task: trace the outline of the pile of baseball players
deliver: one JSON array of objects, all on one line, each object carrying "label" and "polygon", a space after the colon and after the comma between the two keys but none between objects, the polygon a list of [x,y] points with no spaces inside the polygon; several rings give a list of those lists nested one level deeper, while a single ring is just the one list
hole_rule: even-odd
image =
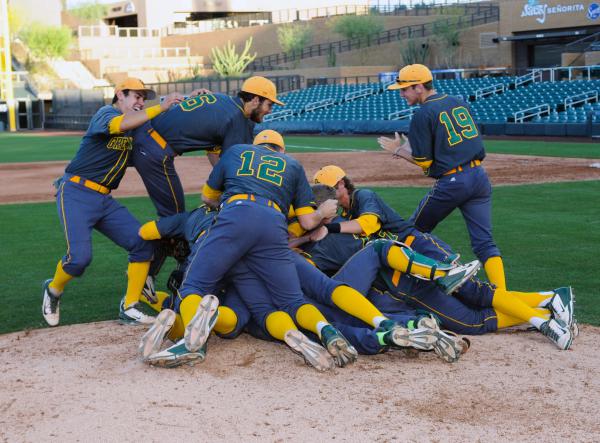
[{"label": "pile of baseball players", "polygon": [[[274,83],[258,75],[247,79],[235,97],[199,89],[186,96],[174,92],[152,107],[143,105],[157,96],[139,80],[131,77],[116,87],[112,105],[104,106],[94,115],[76,155],[57,184],[57,210],[66,238],[67,252],[58,262],[54,276],[44,283],[42,313],[50,327],[59,324],[60,305],[66,284],[82,274],[92,259],[91,235],[94,228],[128,251],[127,288],[118,310],[121,324],[150,326],[139,344],[139,357],[148,364],[170,368],[205,360],[210,333],[231,339],[246,331],[259,338],[284,342],[314,368],[323,371],[355,362],[359,354],[374,354],[390,350],[433,352],[446,362],[456,362],[471,344],[463,335],[477,335],[521,324],[529,324],[561,349],[568,349],[579,330],[573,314],[574,295],[570,286],[543,292],[507,291],[501,255],[491,235],[491,186],[482,164],[485,156],[482,138],[465,102],[435,91],[430,70],[421,64],[403,67],[391,89],[398,89],[409,105],[420,105],[411,122],[408,137],[378,138],[382,148],[416,165],[436,182],[407,221],[371,190],[358,187],[339,165],[325,165],[315,174],[312,188],[300,163],[285,153],[285,141],[279,133],[267,129],[254,136],[254,128],[279,102]],[[183,189],[173,163],[176,156],[204,149],[213,168],[202,190],[203,206],[186,212]],[[142,224],[111,195],[130,165],[137,169],[157,210],[158,219]],[[463,214],[477,260],[462,264],[450,245],[429,232],[457,207]],[[153,283],[167,256],[173,256],[177,264],[167,283],[170,292],[156,291]],[[475,277],[482,263],[489,283]]]}]

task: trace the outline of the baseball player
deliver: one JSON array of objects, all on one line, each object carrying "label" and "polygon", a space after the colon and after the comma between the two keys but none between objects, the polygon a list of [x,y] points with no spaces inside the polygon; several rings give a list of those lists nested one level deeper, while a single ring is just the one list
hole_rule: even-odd
[{"label": "baseball player", "polygon": [[[200,90],[192,92],[192,96],[137,130],[134,134],[134,147],[132,155],[132,163],[140,174],[159,217],[166,216],[185,211],[184,195],[182,186],[174,166],[174,157],[188,152],[205,150],[210,161],[214,165],[218,160],[220,152],[235,144],[251,144],[253,139],[253,130],[256,123],[262,122],[263,117],[271,112],[273,104],[284,105],[277,98],[276,84],[263,77],[254,76],[247,79],[236,97],[232,97],[222,94],[209,92],[197,94]],[[157,249],[155,259],[152,263],[144,293],[154,300],[154,278],[158,273],[165,257],[162,249]]]},{"label": "baseball player", "polygon": [[430,70],[425,65],[413,64],[402,68],[395,83],[387,88],[393,90],[399,89],[401,95],[411,107],[419,103],[420,107],[411,120],[407,141],[396,133],[394,139],[383,137],[378,138],[379,145],[395,155],[421,167],[426,175],[436,179],[434,186],[419,204],[410,220],[421,232],[430,232],[457,207],[463,215],[469,234],[473,251],[483,265],[489,280],[499,288],[506,288],[504,269],[500,252],[492,237],[491,208],[491,186],[486,171],[481,165],[485,155],[482,137],[472,117],[467,103],[456,97],[437,93],[433,87],[433,78]]},{"label": "baseball player", "polygon": [[[325,272],[338,272],[335,277],[347,282],[361,293],[365,293],[373,304],[384,312],[391,313],[404,309],[403,302],[398,309],[398,300],[405,300],[413,307],[426,310],[438,316],[443,327],[460,334],[481,334],[523,323],[530,323],[557,345],[561,349],[568,349],[577,333],[577,328],[573,313],[574,296],[571,287],[566,287],[544,292],[524,292],[508,291],[480,281],[472,277],[451,296],[447,295],[433,282],[402,273],[395,269],[390,258],[390,250],[395,247],[395,241],[381,238],[366,244],[359,236],[329,233],[318,241],[307,245],[306,252],[313,263]],[[454,253],[450,246],[438,238],[431,235],[419,234],[430,238],[429,254],[441,258]],[[410,234],[404,241],[409,245],[416,240]],[[375,285],[376,290],[368,292],[370,285]]]},{"label": "baseball player", "polygon": [[[225,289],[219,292],[219,315],[214,327],[218,335],[225,338],[235,338],[246,326],[254,336],[265,339],[277,339],[285,342],[295,351],[302,355],[307,363],[320,370],[332,369],[333,360],[326,350],[297,330],[293,321],[286,312],[277,310],[270,301],[267,288],[259,280],[249,277],[250,272],[243,261],[237,263],[234,269],[227,273],[224,284]],[[349,290],[341,287],[347,283],[342,280],[335,281],[327,277],[298,255],[294,255],[294,264],[299,275],[303,291],[320,309],[328,312],[327,317],[334,319],[333,325],[348,336],[350,343],[362,354],[375,354],[393,348],[410,346],[422,350],[433,350],[447,361],[456,361],[462,350],[458,342],[440,331],[431,318],[416,318],[414,311],[387,317],[404,325],[411,323],[410,330],[403,331],[404,335],[400,336],[398,327],[394,338],[391,330],[383,328],[374,329],[365,327],[365,323],[349,315],[332,305],[331,300],[336,290]],[[147,240],[185,235],[193,250],[198,237],[205,234],[216,213],[204,206],[189,212],[181,213],[144,224],[140,230],[140,235]],[[171,367],[174,361],[166,358],[159,351],[164,337],[168,332],[170,340],[177,341],[184,335],[181,318],[173,313],[160,313],[152,328],[145,334],[140,343],[139,352],[142,360],[148,363]],[[260,305],[258,323],[251,321],[251,315],[237,292],[253,293],[252,306]],[[170,300],[160,306],[152,305],[158,311],[165,307],[171,310],[173,306]],[[266,305],[271,305],[265,318],[260,317]],[[227,321],[221,319],[226,316]]]},{"label": "baseball player", "polygon": [[152,256],[152,245],[138,237],[139,224],[126,208],[111,197],[110,192],[117,188],[125,172],[132,147],[132,130],[164,112],[171,105],[180,101],[182,96],[176,93],[170,95],[162,104],[144,109],[144,100],[154,98],[155,92],[146,88],[140,79],[128,78],[116,87],[112,105],[101,107],[93,117],[74,158],[66,168],[58,186],[57,199],[58,213],[67,242],[67,252],[58,263],[54,277],[44,282],[42,310],[43,317],[50,326],[56,326],[59,322],[59,304],[65,286],[71,279],[82,275],[92,258],[91,235],[95,228],[129,252],[128,279],[127,291],[121,303],[119,317],[121,322],[129,324],[151,323],[154,319],[140,312],[137,306]]},{"label": "baseball player", "polygon": [[[316,212],[313,208],[312,194],[302,167],[296,160],[283,153],[285,147],[282,137],[274,131],[266,130],[256,136],[253,145],[237,145],[226,151],[213,170],[203,190],[203,201],[214,207],[221,201],[221,209],[215,223],[203,237],[192,257],[180,290],[179,310],[186,328],[185,340],[187,352],[176,344],[164,351],[165,358],[188,360],[188,355],[196,352],[204,345],[214,322],[217,304],[212,304],[209,312],[201,295],[211,293],[227,272],[243,259],[247,267],[266,286],[276,308],[285,312],[303,328],[316,334],[341,367],[356,360],[356,351],[313,305],[304,299],[292,259],[292,251],[288,248],[286,218],[279,208],[289,208],[293,203],[300,224],[307,230],[317,226],[323,218],[334,216],[337,206],[335,201],[327,201]],[[341,290],[333,294],[332,301],[335,305],[376,327],[380,326],[395,330],[397,325],[387,319],[357,292]],[[238,291],[259,325],[269,312],[249,292]],[[206,267],[206,261],[218,255],[219,260]],[[283,326],[279,333],[273,333],[274,337],[283,336]]]}]

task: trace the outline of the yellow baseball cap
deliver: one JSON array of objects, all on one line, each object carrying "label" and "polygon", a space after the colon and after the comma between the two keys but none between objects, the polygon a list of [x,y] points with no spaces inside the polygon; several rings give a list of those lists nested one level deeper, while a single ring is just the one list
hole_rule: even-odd
[{"label": "yellow baseball cap", "polygon": [[273,130],[268,129],[262,131],[254,137],[253,144],[256,145],[264,144],[266,143],[275,145],[285,149],[285,146],[283,138],[279,133]]},{"label": "yellow baseball cap", "polygon": [[335,187],[339,181],[343,179],[346,175],[345,171],[339,167],[334,165],[329,165],[320,169],[314,176],[314,183],[319,184],[323,184],[331,187]]},{"label": "yellow baseball cap", "polygon": [[400,70],[395,83],[388,86],[387,89],[390,90],[403,89],[414,85],[426,83],[433,80],[431,71],[425,66],[421,64],[412,64],[404,67]]},{"label": "yellow baseball cap", "polygon": [[156,98],[156,92],[146,87],[142,80],[138,79],[139,78],[128,77],[116,86],[114,92],[115,97],[117,92],[125,90],[144,91],[146,95],[145,100],[152,100]]},{"label": "yellow baseball cap", "polygon": [[245,80],[242,86],[241,90],[245,92],[251,93],[268,99],[277,104],[283,107],[285,104],[277,99],[277,95],[276,86],[272,81],[264,77],[260,76],[252,76]]}]

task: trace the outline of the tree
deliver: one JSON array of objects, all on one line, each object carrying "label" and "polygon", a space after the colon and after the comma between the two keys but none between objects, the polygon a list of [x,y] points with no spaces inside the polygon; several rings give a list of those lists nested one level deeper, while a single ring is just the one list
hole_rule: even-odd
[{"label": "tree", "polygon": [[72,33],[70,29],[66,27],[47,26],[39,23],[32,23],[19,34],[29,49],[31,55],[34,60],[47,60],[65,57],[69,52],[72,40]]},{"label": "tree", "polygon": [[446,19],[439,19],[433,23],[433,38],[436,44],[438,55],[438,64],[446,68],[457,67],[460,63],[456,57],[460,46],[461,24],[461,17],[451,17]]},{"label": "tree", "polygon": [[212,48],[211,53],[212,53],[211,60],[214,69],[221,77],[238,76],[242,74],[250,63],[256,58],[257,54],[249,55],[249,51],[252,44],[252,36],[245,43],[244,49],[242,53],[238,54],[234,45],[229,40],[224,48]]},{"label": "tree", "polygon": [[339,34],[348,39],[354,40],[358,40],[358,47],[362,48],[359,53],[360,61],[362,65],[367,63],[368,51],[367,47],[370,46],[372,38],[385,29],[383,22],[381,17],[376,15],[345,15],[334,19],[330,22],[330,26],[334,32]]},{"label": "tree", "polygon": [[427,60],[429,56],[430,52],[430,45],[428,39],[422,39],[421,41],[413,39],[409,39],[409,40],[403,43],[400,49],[402,58],[404,65],[415,64],[415,63],[422,64],[427,64]]},{"label": "tree", "polygon": [[312,38],[312,27],[309,25],[286,24],[278,27],[277,32],[279,44],[288,57],[295,59],[298,58],[305,46],[309,43]]},{"label": "tree", "polygon": [[69,9],[68,12],[75,17],[85,22],[90,23],[97,22],[105,17],[108,13],[108,5],[100,4],[94,1],[81,4],[74,8]]},{"label": "tree", "polygon": [[362,41],[366,40],[368,45],[373,36],[381,32],[385,29],[381,17],[374,15],[345,15],[334,19],[330,22],[332,30],[348,39],[359,39]]}]

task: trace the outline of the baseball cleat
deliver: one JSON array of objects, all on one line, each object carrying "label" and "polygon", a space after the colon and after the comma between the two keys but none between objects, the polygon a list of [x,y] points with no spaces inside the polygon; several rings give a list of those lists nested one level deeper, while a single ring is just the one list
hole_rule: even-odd
[{"label": "baseball cleat", "polygon": [[205,295],[199,305],[195,315],[185,329],[184,339],[187,349],[191,352],[195,352],[203,346],[207,341],[218,317],[218,310],[219,302],[217,297],[213,295]]},{"label": "baseball cleat", "polygon": [[460,254],[458,253],[451,253],[441,262],[451,265],[456,265],[459,263],[457,263],[460,258]]},{"label": "baseball cleat", "polygon": [[336,365],[332,357],[325,348],[312,341],[301,332],[297,330],[290,330],[285,333],[284,342],[296,353],[301,355],[307,364],[320,371],[325,371],[330,370]]},{"label": "baseball cleat", "polygon": [[333,358],[337,366],[342,367],[355,362],[358,358],[358,354],[356,350],[338,330],[332,325],[328,324],[321,329],[321,341],[322,343]]},{"label": "baseball cleat", "polygon": [[431,350],[434,343],[437,339],[432,329],[422,328],[410,330],[399,325],[395,322],[391,320],[386,320],[380,323],[378,335],[383,333],[383,341],[388,345],[397,348],[404,348],[411,347],[420,350]]},{"label": "baseball cleat", "polygon": [[126,309],[125,310],[124,303],[124,297],[121,301],[119,309],[119,323],[127,325],[149,325],[153,323],[156,317],[146,315],[141,311],[142,307],[141,303],[136,303]]},{"label": "baseball cleat", "polygon": [[542,324],[540,327],[540,332],[551,340],[560,350],[566,350],[570,348],[573,339],[573,335],[569,326],[559,319],[550,319]]},{"label": "baseball cleat", "polygon": [[450,294],[457,290],[470,278],[477,273],[481,265],[481,264],[477,259],[464,265],[460,265],[449,271],[445,276],[435,280],[436,284],[447,294]]},{"label": "baseball cleat", "polygon": [[148,275],[144,284],[142,291],[142,296],[146,298],[151,304],[157,303],[158,299],[156,293],[154,276]]},{"label": "baseball cleat", "polygon": [[43,294],[42,313],[45,320],[49,326],[56,326],[59,324],[60,310],[60,297],[52,294],[50,290],[49,285],[53,279],[49,279],[44,282],[43,289]]},{"label": "baseball cleat", "polygon": [[151,355],[146,358],[145,362],[153,366],[172,368],[186,364],[192,365],[204,361],[206,353],[206,346],[204,346],[194,352],[188,350],[185,344],[185,339],[178,340],[178,342],[162,351]]},{"label": "baseball cleat", "polygon": [[551,299],[547,307],[552,313],[553,318],[558,319],[565,323],[570,328],[574,320],[573,314],[575,297],[571,287],[561,287],[553,291],[555,295]]},{"label": "baseball cleat", "polygon": [[449,331],[436,330],[435,334],[437,338],[433,345],[433,350],[437,356],[448,363],[452,363],[457,361],[461,355],[465,353],[470,347],[470,342],[468,339],[459,336]]},{"label": "baseball cleat", "polygon": [[151,327],[143,336],[138,347],[138,353],[143,362],[151,355],[159,352],[166,335],[174,324],[176,317],[175,312],[169,309],[165,309],[159,313]]}]

